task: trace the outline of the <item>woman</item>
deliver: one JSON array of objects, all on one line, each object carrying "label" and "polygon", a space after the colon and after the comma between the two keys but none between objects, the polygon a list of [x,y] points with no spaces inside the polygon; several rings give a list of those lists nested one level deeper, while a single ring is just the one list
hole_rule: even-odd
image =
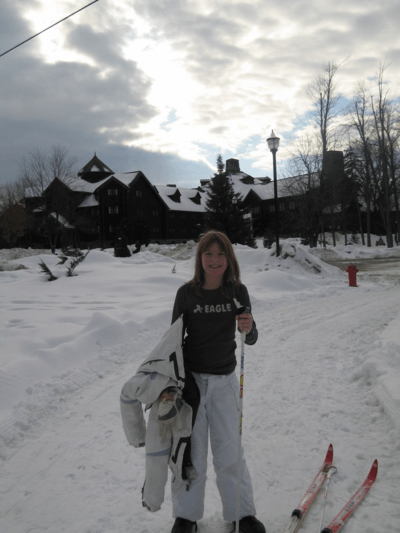
[{"label": "woman", "polygon": [[[200,400],[191,437],[191,462],[196,474],[192,480],[188,491],[183,484],[177,487],[172,484],[173,515],[176,520],[171,533],[192,533],[197,530],[197,521],[203,517],[206,478],[208,443],[209,432],[218,488],[222,502],[224,520],[235,522],[236,516],[236,496],[239,422],[238,413],[238,399],[239,385],[236,375],[235,336],[236,322],[239,330],[246,332],[245,343],[253,345],[259,336],[251,313],[238,314],[237,308],[242,306],[251,310],[251,306],[247,288],[241,283],[239,266],[230,241],[222,232],[210,231],[203,236],[198,245],[193,279],[178,289],[173,310],[172,323],[183,314],[186,333],[183,350],[187,375],[194,375],[193,386],[199,389]],[[266,533],[263,524],[256,519],[250,476],[242,453],[242,469],[240,493],[240,530],[244,533]],[[167,389],[159,399],[173,400]],[[190,396],[192,392],[183,390],[186,394]]]}]

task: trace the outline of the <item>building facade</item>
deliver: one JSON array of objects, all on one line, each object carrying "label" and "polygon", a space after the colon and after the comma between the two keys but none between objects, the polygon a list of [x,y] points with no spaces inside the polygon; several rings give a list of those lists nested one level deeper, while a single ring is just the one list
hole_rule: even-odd
[{"label": "building facade", "polygon": [[[111,245],[120,235],[125,235],[129,243],[142,242],[177,242],[190,239],[197,239],[202,231],[207,193],[211,179],[203,180],[197,189],[183,188],[174,184],[154,186],[141,171],[115,173],[95,155],[79,172],[77,176],[62,182],[56,177],[39,198],[27,195],[25,206],[36,216],[52,216],[80,242],[97,242],[100,246]],[[331,152],[322,180],[320,173],[309,176],[297,176],[278,180],[279,229],[282,237],[306,235],[312,224],[319,232],[325,221],[326,230],[331,228],[340,229],[344,206],[338,194],[334,197],[334,205],[324,205],[321,199],[322,189],[327,189],[343,177],[343,153]],[[224,174],[231,182],[235,192],[240,195],[243,207],[251,219],[255,236],[262,236],[274,230],[275,218],[274,184],[268,176],[257,178],[241,171],[238,158],[227,159]],[[305,207],[316,211],[305,213]]]}]

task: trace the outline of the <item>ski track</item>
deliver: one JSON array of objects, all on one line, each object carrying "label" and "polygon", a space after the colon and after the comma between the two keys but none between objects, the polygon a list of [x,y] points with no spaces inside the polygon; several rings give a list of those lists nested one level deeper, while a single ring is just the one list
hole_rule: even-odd
[{"label": "ski track", "polygon": [[[327,297],[316,301],[306,308],[301,305],[278,309],[273,313],[274,323],[265,333],[264,346],[274,346],[274,359],[268,363],[268,349],[262,354],[259,344],[254,350],[258,356],[245,379],[246,396],[252,395],[251,409],[260,414],[257,422],[243,430],[252,434],[253,440],[248,440],[248,449],[263,450],[262,439],[267,459],[262,455],[251,458],[254,465],[266,462],[269,468],[255,468],[253,476],[257,495],[264,493],[265,503],[258,499],[258,508],[266,508],[265,519],[267,531],[276,532],[284,529],[285,524],[320,465],[330,441],[334,446],[334,463],[339,470],[332,480],[324,522],[328,523],[365,478],[375,457],[379,462],[378,479],[364,504],[346,526],[346,532],[374,532],[369,526],[371,514],[379,509],[382,531],[398,531],[400,510],[394,494],[398,491],[400,480],[398,465],[400,461],[399,434],[392,419],[400,414],[389,398],[385,399],[385,408],[390,412],[382,416],[383,407],[370,383],[357,379],[355,370],[367,359],[372,345],[381,331],[399,312],[399,288],[380,291],[379,311],[376,306],[375,292],[364,292],[362,305],[352,302],[352,294],[348,291],[340,297]],[[303,525],[305,531],[319,522],[319,505],[314,505]],[[264,370],[266,380],[258,379],[252,388],[252,375],[259,375]],[[262,323],[268,323],[268,313],[257,318]],[[308,427],[319,427],[318,434],[310,434]],[[387,434],[386,446],[381,448],[382,434]],[[273,409],[275,415],[271,425],[269,413]],[[289,314],[292,323],[287,322],[285,314]],[[286,470],[290,472],[290,476],[281,474]],[[276,418],[283,421],[282,425],[276,423]],[[278,463],[273,460],[275,456],[280,458]],[[267,484],[271,490],[262,490]],[[260,363],[264,354],[265,364]],[[370,311],[373,302],[373,318]],[[305,471],[304,464],[310,465]]]},{"label": "ski track", "polygon": [[[400,510],[398,497],[400,456],[399,433],[393,421],[399,414],[384,394],[356,372],[368,357],[374,342],[386,324],[399,313],[400,286],[381,286],[374,289],[348,289],[316,298],[310,294],[307,304],[296,302],[296,294],[283,300],[257,300],[254,310],[260,333],[259,342],[253,347],[246,347],[245,364],[243,438],[247,461],[252,476],[258,516],[265,524],[268,533],[280,533],[322,462],[329,443],[334,445],[334,460],[339,472],[332,478],[324,523],[328,523],[365,478],[374,459],[379,461],[378,478],[366,499],[345,526],[346,533],[374,533],[377,513],[382,532],[399,532]],[[0,530],[6,533],[144,533],[170,531],[172,524],[169,486],[161,512],[151,514],[142,508],[140,495],[144,474],[144,449],[135,450],[127,444],[121,425],[119,410],[119,394],[122,386],[151,348],[147,329],[143,328],[137,339],[133,354],[131,341],[101,353],[97,360],[72,373],[59,384],[55,381],[50,384],[52,393],[33,392],[33,402],[21,406],[0,428],[5,440],[0,488]],[[229,528],[222,518],[210,457],[205,519],[199,523],[198,533],[227,532]],[[319,521],[321,493],[311,508],[300,531],[315,530]],[[152,338],[157,341],[168,325],[164,324],[152,331]],[[352,297],[352,290],[364,291],[355,302]],[[374,316],[370,310],[373,300]]]}]

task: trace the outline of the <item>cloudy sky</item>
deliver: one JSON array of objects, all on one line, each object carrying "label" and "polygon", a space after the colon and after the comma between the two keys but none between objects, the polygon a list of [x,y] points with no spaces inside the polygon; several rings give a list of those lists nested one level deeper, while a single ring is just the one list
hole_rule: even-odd
[{"label": "cloudy sky", "polygon": [[[20,47],[0,58],[0,181],[17,179],[22,157],[37,149],[47,151],[54,143],[63,146],[77,159],[77,171],[96,153],[115,172],[142,170],[153,183],[176,183],[194,187],[214,172],[217,155],[239,158],[241,169],[254,176],[272,175],[272,158],[265,141],[272,129],[282,139],[278,157],[281,164],[288,155],[288,145],[307,125],[304,119],[308,110],[307,87],[326,61],[345,62],[336,75],[337,86],[344,98],[351,98],[358,81],[373,79],[382,62],[388,66],[384,76],[394,94],[400,95],[400,5],[398,0],[279,0],[113,0],[100,1]],[[0,54],[86,5],[91,0],[2,0],[0,15]]]}]

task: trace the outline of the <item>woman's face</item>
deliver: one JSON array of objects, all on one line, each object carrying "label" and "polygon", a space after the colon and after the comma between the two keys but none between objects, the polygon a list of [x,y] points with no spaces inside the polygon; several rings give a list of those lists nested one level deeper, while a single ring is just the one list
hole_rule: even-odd
[{"label": "woman's face", "polygon": [[227,258],[225,254],[220,247],[218,243],[215,243],[202,254],[201,259],[206,281],[220,281],[222,284],[223,277],[228,265]]}]

